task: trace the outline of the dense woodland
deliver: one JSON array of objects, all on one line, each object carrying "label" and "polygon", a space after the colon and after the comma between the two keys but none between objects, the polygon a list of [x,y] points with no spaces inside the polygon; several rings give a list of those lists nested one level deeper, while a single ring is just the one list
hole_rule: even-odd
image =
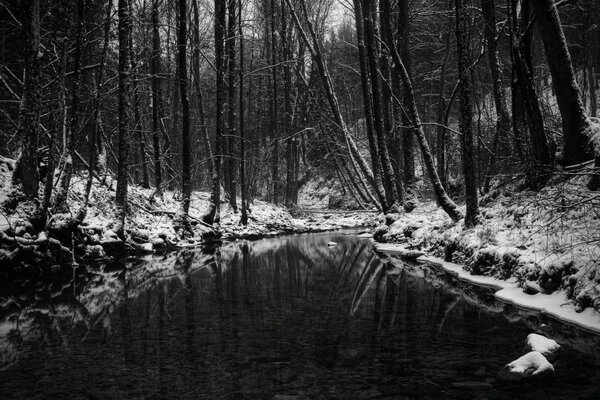
[{"label": "dense woodland", "polygon": [[[12,186],[17,189],[4,201],[4,208],[31,201],[31,222],[42,232],[52,215],[68,214],[66,226],[75,227],[85,219],[88,196],[95,185],[107,185],[106,175],[116,175],[115,233],[123,237],[129,185],[153,188],[154,198],[167,190],[177,191],[180,204],[176,219],[182,230],[190,230],[188,215],[192,190],[210,190],[212,201],[202,223],[218,224],[223,194],[246,225],[254,198],[295,207],[300,187],[317,176],[338,183],[356,207],[375,208],[384,213],[418,208],[420,199],[431,195],[454,221],[464,217],[467,228],[480,222],[479,199],[507,177],[524,175],[525,187],[539,191],[553,174],[593,163],[600,167],[600,136],[597,132],[597,72],[600,68],[600,3],[594,0],[408,0],[214,0],[119,0],[29,1],[1,0],[0,7],[0,154],[4,163],[16,158]],[[67,212],[66,200],[74,174],[87,177],[84,207]],[[589,176],[589,190],[598,189],[600,177],[592,172]],[[466,202],[466,216],[458,205]]]}]

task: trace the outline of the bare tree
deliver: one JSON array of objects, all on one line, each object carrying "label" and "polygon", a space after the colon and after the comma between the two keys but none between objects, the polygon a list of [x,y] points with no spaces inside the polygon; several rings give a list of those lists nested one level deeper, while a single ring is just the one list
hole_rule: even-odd
[{"label": "bare tree", "polygon": [[22,185],[23,193],[29,198],[38,198],[38,185],[39,175],[37,158],[38,138],[40,123],[40,113],[42,97],[41,72],[41,61],[42,55],[40,47],[40,0],[23,1],[22,5],[25,17],[22,25],[25,39],[25,77],[23,93],[21,99],[17,135],[21,139],[15,170],[13,176],[13,183]]},{"label": "bare tree", "polygon": [[131,33],[131,17],[129,4],[129,0],[119,0],[118,5],[118,31],[119,53],[118,74],[119,82],[118,95],[119,99],[118,110],[118,150],[117,183],[115,199],[117,209],[114,232],[122,239],[124,238],[124,221],[127,210],[127,202],[128,180],[127,172],[129,152],[129,137],[131,104],[130,100],[131,94],[131,67],[130,58],[131,52],[129,48],[129,37]]}]

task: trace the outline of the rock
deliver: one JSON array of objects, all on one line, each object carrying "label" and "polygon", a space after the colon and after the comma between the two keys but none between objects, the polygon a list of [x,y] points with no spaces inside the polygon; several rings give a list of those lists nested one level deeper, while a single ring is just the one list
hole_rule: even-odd
[{"label": "rock", "polygon": [[337,243],[332,241],[331,241],[326,244],[330,247],[338,246],[337,245]]},{"label": "rock", "polygon": [[539,284],[538,283],[533,281],[527,280],[524,285],[523,292],[530,295],[534,295],[540,293],[542,290]]},{"label": "rock", "polygon": [[537,334],[533,333],[528,335],[526,341],[526,346],[528,350],[541,353],[542,355],[547,357],[551,355],[557,351],[561,346],[555,341],[544,336]]},{"label": "rock", "polygon": [[374,236],[370,233],[365,233],[367,232],[363,233],[362,233],[357,236],[360,238],[371,238]]},{"label": "rock", "polygon": [[152,253],[153,251],[153,244],[151,243],[143,243],[138,246],[138,250],[142,251],[143,252]]},{"label": "rock", "polygon": [[530,378],[541,378],[554,375],[554,369],[552,365],[540,352],[532,351],[506,365],[498,374],[498,379],[506,381],[517,381]]},{"label": "rock", "polygon": [[160,238],[153,238],[150,243],[153,247],[154,248],[161,249],[167,246],[164,239]]},{"label": "rock", "polygon": [[87,259],[93,259],[104,258],[106,255],[104,251],[104,248],[100,245],[87,245],[85,249],[85,253],[84,257]]}]

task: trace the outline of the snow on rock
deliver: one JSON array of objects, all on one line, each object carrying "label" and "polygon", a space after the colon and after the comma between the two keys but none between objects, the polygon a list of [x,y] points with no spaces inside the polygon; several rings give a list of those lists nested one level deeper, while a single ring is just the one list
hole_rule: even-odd
[{"label": "snow on rock", "polygon": [[561,346],[555,341],[544,336],[537,334],[533,333],[528,335],[526,341],[526,345],[529,350],[534,352],[538,352],[547,357],[552,354],[556,352]]},{"label": "snow on rock", "polygon": [[529,378],[539,378],[554,375],[554,368],[550,362],[538,351],[532,351],[506,365],[502,369],[498,374],[498,379],[509,381],[517,381]]}]

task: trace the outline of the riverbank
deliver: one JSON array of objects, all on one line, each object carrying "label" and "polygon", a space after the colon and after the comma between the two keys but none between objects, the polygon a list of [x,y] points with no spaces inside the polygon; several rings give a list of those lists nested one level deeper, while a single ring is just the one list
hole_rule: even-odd
[{"label": "riverbank", "polygon": [[[3,163],[0,172],[0,203],[3,207],[0,217],[0,241],[0,261],[18,263],[32,255],[22,257],[25,249],[29,253],[46,253],[48,239],[58,243],[61,262],[73,262],[75,258],[85,260],[102,259],[115,250],[139,253],[161,252],[196,246],[215,240],[255,239],[283,234],[317,232],[372,225],[375,215],[371,213],[351,212],[333,217],[325,212],[302,218],[295,217],[285,207],[254,199],[250,204],[248,226],[240,225],[240,212],[234,210],[225,198],[221,199],[220,223],[210,227],[201,221],[209,206],[210,193],[200,191],[193,191],[189,213],[192,235],[181,236],[174,221],[179,204],[180,193],[168,189],[159,195],[154,189],[130,185],[128,192],[128,210],[125,220],[125,242],[119,239],[113,229],[116,210],[114,203],[116,182],[110,174],[102,185],[95,179],[84,220],[67,239],[61,238],[54,240],[49,230],[36,231],[30,221],[32,209],[38,206],[24,201],[8,206],[15,192],[11,184],[12,171],[9,163]],[[73,177],[67,200],[70,217],[74,217],[83,205],[87,176],[83,173]]]},{"label": "riverbank", "polygon": [[399,245],[395,251],[416,258],[423,255],[437,258],[421,258],[445,266],[453,266],[447,270],[480,285],[487,282],[497,286],[497,299],[516,305],[546,313],[580,326],[600,331],[600,194],[587,190],[585,174],[565,174],[552,179],[546,187],[537,192],[520,189],[521,182],[516,180],[494,190],[481,200],[482,222],[476,228],[466,229],[463,222],[454,223],[433,203],[425,203],[412,212],[388,216],[374,232],[375,241]]}]

